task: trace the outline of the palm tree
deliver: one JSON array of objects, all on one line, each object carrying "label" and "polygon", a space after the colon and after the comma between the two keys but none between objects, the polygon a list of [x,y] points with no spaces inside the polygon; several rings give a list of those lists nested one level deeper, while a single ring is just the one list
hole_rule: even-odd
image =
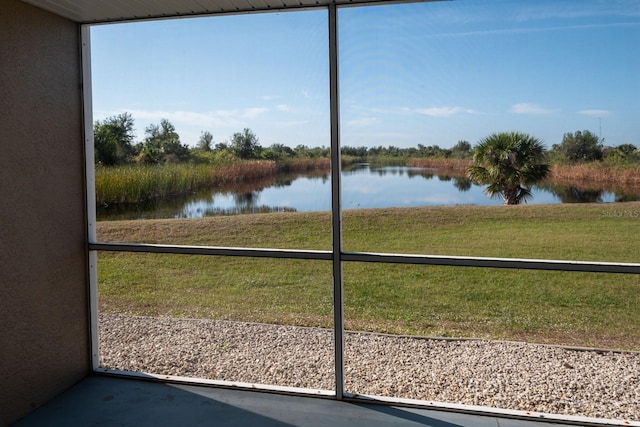
[{"label": "palm tree", "polygon": [[527,134],[516,132],[503,132],[493,134],[481,140],[475,148],[472,165],[467,169],[467,175],[474,183],[482,185],[487,184],[485,192],[489,197],[497,197],[502,196],[505,205],[515,205],[532,198],[530,186],[544,179],[549,171],[549,165],[544,162],[545,147],[539,140]]}]

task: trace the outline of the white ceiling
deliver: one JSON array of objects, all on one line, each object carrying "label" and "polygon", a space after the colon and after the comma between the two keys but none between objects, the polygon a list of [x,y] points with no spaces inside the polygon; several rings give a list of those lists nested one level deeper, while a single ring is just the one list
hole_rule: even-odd
[{"label": "white ceiling", "polygon": [[[286,9],[307,8],[326,6],[332,3],[339,6],[371,3],[396,3],[402,1],[384,0],[22,0],[25,2],[80,23],[94,23],[118,21],[208,14],[241,13]],[[432,0],[416,0],[420,1],[434,1]]]}]

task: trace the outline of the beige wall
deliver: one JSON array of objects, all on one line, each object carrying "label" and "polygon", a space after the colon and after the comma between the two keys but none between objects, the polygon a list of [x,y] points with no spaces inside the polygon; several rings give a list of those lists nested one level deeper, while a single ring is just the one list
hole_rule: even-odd
[{"label": "beige wall", "polygon": [[83,166],[79,44],[79,29],[76,24],[16,0],[0,0],[0,425],[8,425],[84,377],[90,372],[89,355]]}]

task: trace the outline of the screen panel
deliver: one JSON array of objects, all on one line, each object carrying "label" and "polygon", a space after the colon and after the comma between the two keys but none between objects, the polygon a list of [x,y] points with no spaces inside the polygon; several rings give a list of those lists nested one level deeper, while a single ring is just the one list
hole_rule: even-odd
[{"label": "screen panel", "polygon": [[145,254],[100,252],[98,257],[100,368],[197,378],[323,390],[331,390],[334,385],[332,286],[330,263],[321,261],[281,260],[157,254]]},{"label": "screen panel", "polygon": [[[117,236],[106,232],[98,225],[97,240],[136,243],[161,243],[171,234],[173,244],[221,246],[231,244],[247,247],[306,249],[328,249],[321,239],[311,243],[299,237],[307,226],[306,219],[299,222],[294,214],[328,212],[331,207],[330,186],[325,185],[330,175],[327,19],[326,10],[223,16],[117,24],[91,27],[92,49],[96,203],[98,221],[123,224]],[[235,229],[259,228],[270,222],[274,223],[273,231],[255,239],[228,241]],[[329,214],[312,217],[315,226],[330,235],[330,218]],[[212,217],[225,223],[219,227],[208,221]],[[197,232],[199,238],[185,235]],[[157,227],[165,229],[156,235]]]},{"label": "screen panel", "polygon": [[638,331],[640,281],[636,275],[516,270],[360,263],[353,262],[344,266],[345,334],[345,391],[349,393],[440,402],[544,413],[625,419],[636,417],[636,372],[640,362]]},{"label": "screen panel", "polygon": [[634,77],[640,69],[639,55],[640,25],[634,7],[583,1],[580,13],[570,13],[564,3],[506,1],[489,5],[468,1],[344,8],[340,10],[340,100],[342,156],[354,163],[343,170],[344,244],[345,251],[622,262],[638,262],[638,241],[630,237],[640,230],[638,125],[634,117],[640,110],[640,87]]}]

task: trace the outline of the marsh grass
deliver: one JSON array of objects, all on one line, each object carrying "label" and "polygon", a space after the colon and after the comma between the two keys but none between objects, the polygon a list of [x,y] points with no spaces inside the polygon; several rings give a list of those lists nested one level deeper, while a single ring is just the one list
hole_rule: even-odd
[{"label": "marsh grass", "polygon": [[198,190],[207,187],[214,187],[241,183],[275,176],[277,172],[276,164],[272,161],[245,161],[216,166],[208,165],[175,164],[161,165],[130,165],[118,167],[97,167],[95,175],[96,201],[97,205],[133,204],[141,203],[194,193]]},{"label": "marsh grass", "polygon": [[414,158],[409,161],[409,167],[416,167],[437,169],[444,172],[457,173],[455,174],[466,175],[466,170],[471,164],[470,160],[447,158]]},{"label": "marsh grass", "polygon": [[600,187],[605,185],[612,186],[617,186],[623,188],[640,188],[640,165],[620,166],[613,166],[595,162],[577,165],[552,165],[549,181],[561,184],[576,184],[580,183],[588,186],[594,184]]},{"label": "marsh grass", "polygon": [[[640,190],[640,165],[636,164],[619,166],[598,162],[592,162],[583,164],[567,165],[552,165],[549,176],[546,180],[548,183],[587,188],[620,188],[628,190],[633,189]],[[409,160],[408,166],[436,169],[440,171],[454,173],[460,175],[466,175],[466,170],[471,164],[471,160],[448,158],[414,158]]]},{"label": "marsh grass", "polygon": [[331,166],[331,162],[329,158],[294,158],[292,159],[288,159],[278,164],[278,171],[286,173],[300,173],[318,171],[330,171]]},{"label": "marsh grass", "polygon": [[[419,335],[508,339],[557,344],[640,350],[640,277],[636,275],[532,271],[384,264],[344,263],[346,325],[348,329]],[[640,231],[640,202],[604,205],[540,205],[505,207],[435,207],[404,209],[377,209],[343,212],[346,251],[361,251],[639,262],[640,244],[635,237]],[[332,275],[330,262],[313,261],[100,252],[98,262],[100,306],[102,312],[222,319],[330,327],[332,320]],[[101,241],[120,241],[248,247],[264,247],[329,250],[331,246],[329,212],[212,217],[190,220],[111,221],[97,223]]]}]

